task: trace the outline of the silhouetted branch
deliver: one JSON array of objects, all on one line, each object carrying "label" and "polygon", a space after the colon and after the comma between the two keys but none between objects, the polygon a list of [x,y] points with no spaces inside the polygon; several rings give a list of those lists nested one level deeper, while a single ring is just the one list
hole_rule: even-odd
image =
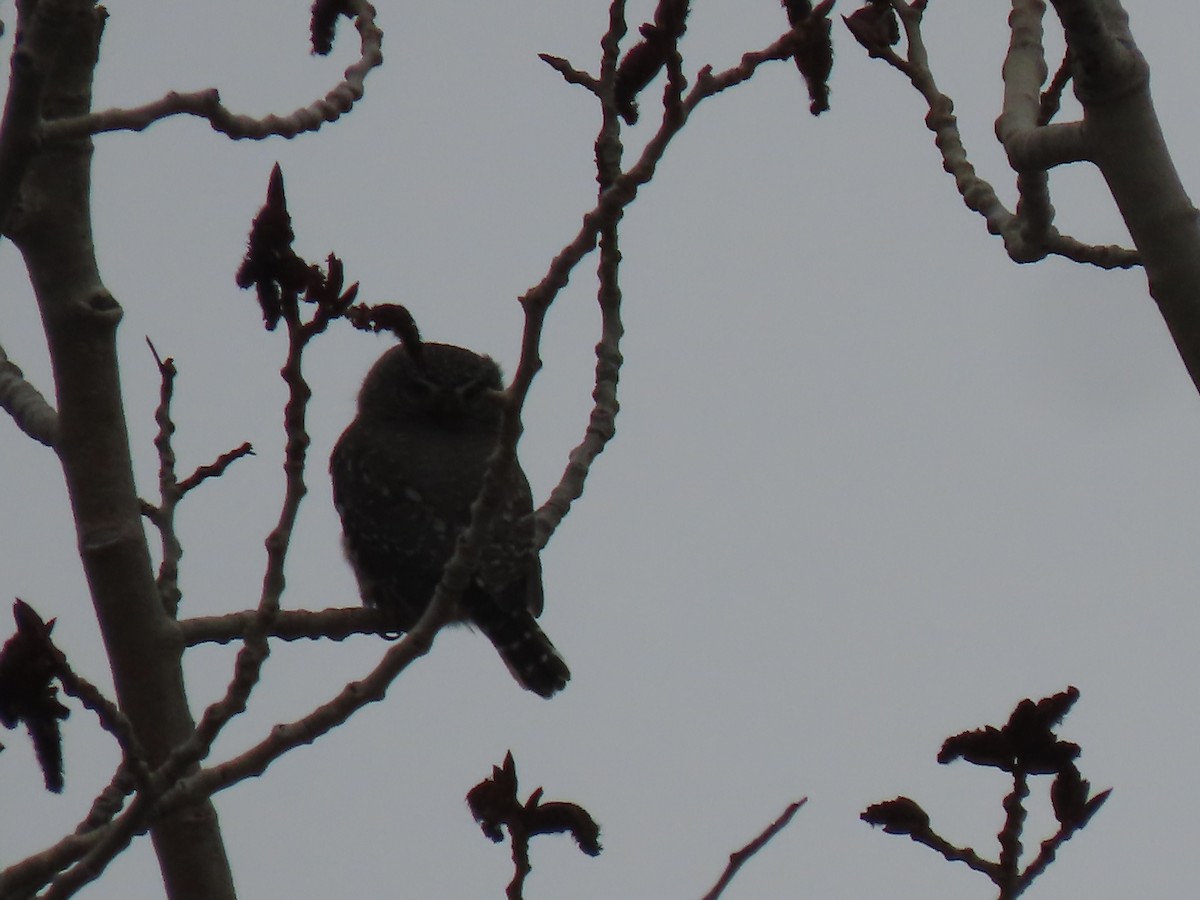
[{"label": "silhouetted branch", "polygon": [[712,889],[704,896],[703,900],[717,900],[744,864],[767,845],[774,837],[786,827],[801,807],[807,802],[807,798],[803,798],[790,804],[781,815],[755,838],[739,850],[731,854],[726,868]]},{"label": "silhouetted branch", "polygon": [[365,705],[382,700],[393,680],[413,662],[428,652],[438,631],[450,618],[449,604],[437,602],[435,598],[420,619],[397,644],[388,649],[378,664],[364,678],[347,684],[336,697],[299,719],[274,726],[265,738],[238,756],[183,779],[162,798],[166,808],[174,809],[215,793],[247,778],[259,775],[276,759],[295,747],[310,743],[348,719]]},{"label": "silhouetted branch", "polygon": [[[1081,752],[1078,745],[1061,739],[1053,732],[1079,697],[1078,689],[1073,687],[1037,701],[1021,700],[1003,727],[987,726],[950,737],[942,745],[937,762],[944,764],[960,759],[975,765],[997,768],[1012,775],[1013,788],[1003,800],[1004,822],[998,835],[1000,850],[998,861],[988,861],[969,848],[956,847],[932,829],[928,814],[914,801],[904,796],[872,805],[860,815],[862,820],[891,834],[905,836],[936,851],[947,860],[961,862],[983,874],[999,888],[999,900],[1012,900],[1022,894],[1052,861],[1059,847],[1088,822],[1110,795],[1108,789],[1092,797],[1089,784],[1079,773],[1074,762]],[[1044,841],[1036,859],[1021,871],[1022,837],[1027,819],[1026,801],[1029,795],[1029,776],[1055,775],[1050,798],[1060,826],[1056,834]]]},{"label": "silhouetted branch", "polygon": [[142,513],[155,525],[160,534],[161,558],[156,583],[165,608],[173,618],[177,615],[181,594],[178,586],[179,566],[183,553],[175,528],[175,512],[184,495],[208,478],[220,476],[235,459],[254,453],[249,443],[220,455],[213,464],[199,467],[182,482],[177,478],[173,436],[176,429],[171,414],[174,381],[177,371],[172,358],[163,359],[148,336],[146,342],[154,358],[160,374],[160,401],[155,412],[155,420],[159,426],[154,441],[159,460],[159,501],[157,505],[141,500]]},{"label": "silhouetted branch", "polygon": [[375,23],[375,8],[365,0],[346,0],[346,7],[352,10],[361,41],[360,59],[345,70],[343,81],[330,90],[323,98],[283,116],[269,115],[259,118],[234,113],[224,106],[216,88],[187,93],[171,91],[158,100],[135,108],[114,108],[72,118],[57,119],[43,123],[37,131],[38,138],[45,144],[113,131],[141,131],[160,120],[182,114],[206,119],[214,130],[233,138],[259,140],[274,136],[289,138],[305,132],[316,131],[346,114],[363,95],[365,78],[369,71],[382,63],[382,32]]},{"label": "silhouetted branch", "polygon": [[575,803],[559,801],[541,802],[543,789],[538,787],[523,804],[517,796],[518,785],[513,756],[509,750],[502,765],[493,767],[492,776],[473,787],[467,794],[467,804],[486,837],[497,843],[504,840],[503,830],[507,829],[511,843],[515,874],[506,891],[509,900],[520,900],[526,878],[532,869],[529,856],[529,841],[535,835],[564,833],[573,836],[582,853],[596,857],[601,851],[599,840],[599,826],[584,808]]},{"label": "silhouetted branch", "polygon": [[[629,112],[618,104],[601,106],[605,116],[597,143],[597,180],[601,189],[596,206],[584,216],[581,230],[553,259],[544,277],[519,299],[525,312],[521,358],[508,390],[509,400],[501,431],[501,442],[489,471],[494,471],[504,455],[512,454],[521,431],[520,413],[534,377],[541,366],[540,341],[545,315],[579,262],[602,242],[608,246],[600,260],[598,297],[602,314],[601,339],[596,348],[597,359],[594,404],[583,441],[571,452],[565,472],[546,503],[537,512],[538,544],[544,545],[583,489],[591,465],[615,432],[614,420],[619,407],[616,391],[622,357],[618,346],[623,330],[620,318],[620,292],[617,282],[620,258],[616,229],[627,207],[635,200],[640,188],[651,180],[672,139],[681,131],[694,109],[704,100],[751,78],[764,62],[791,59],[796,47],[791,31],[761,51],[743,55],[738,65],[716,74],[709,65],[699,71],[695,86],[686,91],[677,52],[667,55],[668,83],[664,96],[664,109],[657,132],[648,140],[635,164],[622,172],[620,128],[615,116]],[[609,96],[619,66],[616,60],[617,45],[625,30],[624,4],[614,2],[610,8],[610,25],[603,41],[602,77],[596,80],[600,96]],[[556,69],[575,68],[562,60]],[[484,492],[494,479],[489,473]]]},{"label": "silhouetted branch", "polygon": [[539,58],[560,73],[568,83],[580,85],[584,87],[594,94],[600,97],[600,81],[585,72],[574,68],[565,59],[545,53],[538,53]]},{"label": "silhouetted branch", "polygon": [[[289,641],[307,639],[343,640],[350,636],[364,634],[388,635],[395,632],[394,624],[386,611],[367,607],[331,608],[313,611],[288,609],[279,611],[266,632],[268,637]],[[221,615],[183,619],[178,623],[185,645],[192,646],[203,643],[216,643],[221,644],[243,639],[260,614],[255,609]]]}]

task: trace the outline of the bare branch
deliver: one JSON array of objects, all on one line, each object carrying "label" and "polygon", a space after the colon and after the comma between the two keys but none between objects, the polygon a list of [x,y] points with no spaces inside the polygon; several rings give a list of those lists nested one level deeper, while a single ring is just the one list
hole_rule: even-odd
[{"label": "bare branch", "polygon": [[88,709],[95,713],[102,727],[115,738],[122,751],[124,767],[131,773],[141,790],[152,793],[145,754],[129,720],[114,702],[110,700],[94,685],[74,672],[63,653],[56,646],[50,645],[54,656],[55,674],[62,685],[65,693],[76,698]]},{"label": "bare branch", "polygon": [[19,428],[29,436],[46,446],[53,447],[58,435],[58,419],[56,411],[36,388],[25,380],[21,369],[8,358],[2,346],[0,346],[0,408],[9,413]]},{"label": "bare branch", "polygon": [[[592,464],[615,434],[615,418],[618,411],[617,388],[622,358],[619,347],[624,331],[620,314],[622,295],[619,282],[620,253],[617,226],[618,220],[600,230],[597,298],[601,313],[601,337],[595,349],[597,359],[593,395],[594,403],[583,440],[570,453],[567,465],[558,483],[537,513],[537,544],[544,546],[582,492]],[[601,194],[614,183],[621,173],[622,154],[620,113],[613,103],[602,103],[602,122],[595,146],[597,178]],[[613,4],[610,14],[610,25],[602,41],[601,82],[612,87],[619,59],[619,43],[627,28],[622,4]]]},{"label": "bare branch", "polygon": [[148,796],[139,793],[120,817],[108,825],[86,836],[92,840],[86,850],[71,867],[59,873],[39,895],[40,900],[64,900],[75,895],[82,887],[99,877],[110,862],[125,849],[136,835],[145,831],[148,825],[153,806]]},{"label": "bare branch", "polygon": [[[705,99],[750,79],[761,64],[790,58],[796,46],[791,31],[761,51],[743,54],[739,64],[715,75],[709,65],[699,71],[695,84],[687,93],[678,52],[670,55],[660,128],[647,143],[639,159],[628,171],[622,172],[619,110],[611,103],[602,103],[603,123],[596,143],[597,181],[601,188],[597,206],[584,217],[584,226],[572,241],[555,257],[546,276],[520,299],[526,314],[521,360],[509,389],[511,402],[502,432],[502,442],[513,448],[520,433],[519,412],[540,362],[538,346],[545,314],[577,264],[599,244],[602,253],[598,268],[598,300],[601,311],[601,337],[595,349],[597,359],[592,409],[583,440],[571,451],[566,468],[547,501],[537,511],[537,543],[543,547],[581,493],[592,464],[615,434],[615,418],[619,408],[617,389],[621,364],[620,341],[624,331],[620,315],[621,295],[618,277],[620,262],[617,227],[627,206],[635,199],[640,186],[648,182],[674,136],[682,129],[693,110]],[[617,68],[619,42],[626,29],[623,4],[613,3],[610,13],[610,26],[602,42],[603,56],[598,90],[601,97],[610,97]]]},{"label": "bare branch", "polygon": [[702,100],[750,79],[759,66],[767,62],[785,60],[791,57],[794,50],[794,41],[790,31],[762,50],[743,54],[738,65],[713,75],[712,66],[705,66],[700,70],[696,84],[686,98],[685,106],[689,112]]},{"label": "bare branch", "polygon": [[154,443],[159,459],[159,506],[153,506],[143,500],[143,511],[160,533],[161,559],[156,579],[160,597],[169,616],[177,616],[181,595],[178,585],[178,567],[183,551],[175,530],[174,521],[176,507],[182,494],[178,487],[175,469],[176,460],[171,439],[175,429],[170,410],[176,369],[172,358],[163,360],[148,336],[146,342],[154,358],[160,373],[160,401],[155,411],[155,419],[159,427]]},{"label": "bare branch", "polygon": [[1009,46],[1002,68],[1002,80],[1004,87],[1002,110],[996,124],[997,137],[1004,143],[1005,133],[1038,127],[1043,112],[1041,98],[1039,92],[1048,75],[1044,49],[1042,20],[1045,8],[1044,2],[1032,3],[1017,2],[1009,16],[1010,36]]},{"label": "bare branch", "polygon": [[1071,56],[1069,47],[1065,52],[1059,67],[1045,91],[1041,94],[1038,124],[1044,126],[1049,124],[1060,109],[1062,95],[1071,77]]},{"label": "bare branch", "polygon": [[806,797],[790,804],[779,817],[755,838],[741,849],[731,854],[726,868],[712,889],[704,896],[703,900],[717,900],[743,865],[787,826],[800,808],[808,801]]},{"label": "bare branch", "polygon": [[271,763],[293,748],[310,743],[342,723],[367,704],[382,700],[393,680],[414,661],[429,652],[436,634],[450,618],[449,593],[439,588],[434,600],[414,627],[394,646],[390,648],[372,671],[361,680],[347,684],[337,696],[302,718],[289,723],[276,725],[265,739],[238,756],[183,779],[163,797],[164,812],[192,803],[248,778],[262,774]]},{"label": "bare branch", "polygon": [[960,847],[952,844],[932,830],[932,828],[924,831],[914,831],[908,835],[914,842],[925,845],[941,855],[946,860],[952,862],[962,862],[971,869],[985,875],[995,883],[1000,877],[998,864],[985,859],[970,847]]},{"label": "bare branch", "polygon": [[85,834],[107,824],[121,811],[125,800],[135,789],[134,779],[128,769],[123,764],[118,766],[110,782],[94,799],[87,815],[75,829],[75,834]]},{"label": "bare branch", "polygon": [[159,530],[161,543],[161,560],[156,582],[165,607],[172,618],[177,615],[181,596],[178,586],[179,563],[184,551],[175,532],[175,512],[184,495],[208,478],[220,476],[233,461],[254,452],[249,443],[220,455],[212,465],[198,467],[186,480],[178,481],[176,470],[176,460],[172,440],[176,427],[171,416],[171,405],[174,381],[177,371],[172,358],[162,358],[148,336],[146,342],[154,358],[160,374],[160,401],[154,414],[159,428],[154,440],[159,459],[159,502],[157,506],[142,500],[143,513]]},{"label": "bare branch", "polygon": [[[331,608],[317,611],[299,610],[281,610],[267,630],[267,636],[286,641],[309,639],[343,640],[351,636],[362,634],[388,634],[392,632],[389,616],[382,610],[360,606],[348,608]],[[244,639],[258,617],[257,609],[222,615],[187,619],[178,622],[186,647],[204,643],[222,644]]]},{"label": "bare branch", "polygon": [[223,105],[216,88],[187,93],[169,92],[158,100],[135,108],[114,108],[72,118],[57,119],[43,123],[37,131],[39,140],[49,143],[119,130],[142,131],[153,123],[172,116],[184,114],[206,119],[213,129],[233,139],[259,140],[274,136],[290,138],[305,132],[317,131],[324,125],[335,121],[351,109],[364,93],[364,82],[369,71],[382,63],[382,32],[375,23],[375,8],[365,0],[346,0],[352,12],[361,41],[361,57],[344,71],[344,79],[321,99],[282,116],[272,114],[259,118],[233,113]]},{"label": "bare branch", "polygon": [[1011,165],[1018,174],[1019,205],[1015,215],[1003,205],[991,184],[979,176],[969,159],[959,130],[952,99],[939,90],[931,70],[921,28],[925,3],[889,0],[904,29],[907,48],[903,57],[886,45],[872,46],[871,54],[904,73],[926,101],[929,110],[925,122],[941,154],[944,169],[951,175],[966,206],[983,217],[989,232],[1001,237],[1010,258],[1020,263],[1034,262],[1053,254],[1106,268],[1126,268],[1141,264],[1139,253],[1113,246],[1089,246],[1059,232],[1052,226],[1054,211],[1049,199],[1045,170],[1055,165],[1087,159],[1092,155],[1080,124],[1038,126],[1041,108],[1038,90],[1047,73],[1042,53],[1041,13],[1038,0],[1016,0],[1010,22],[1014,29],[1004,70],[1006,80],[1005,107],[997,122],[997,134],[1006,147]]},{"label": "bare branch", "polygon": [[568,83],[581,85],[599,97],[600,91],[600,82],[586,72],[575,68],[565,59],[544,53],[538,53],[539,58],[560,73]]},{"label": "bare branch", "polygon": [[231,464],[237,460],[250,455],[254,455],[253,447],[249,442],[245,442],[239,446],[221,454],[211,464],[199,466],[191,475],[179,482],[179,489],[181,493],[185,494],[209,478],[220,477]]},{"label": "bare branch", "polygon": [[1046,245],[1049,252],[1073,261],[1092,265],[1105,269],[1125,269],[1144,265],[1141,252],[1116,245],[1094,245],[1086,244],[1068,236],[1055,233],[1046,236]]},{"label": "bare branch", "polygon": [[80,858],[99,842],[100,832],[94,831],[89,833],[68,835],[47,849],[24,859],[0,871],[0,897],[24,898],[33,896],[42,886],[50,882],[54,876]]}]

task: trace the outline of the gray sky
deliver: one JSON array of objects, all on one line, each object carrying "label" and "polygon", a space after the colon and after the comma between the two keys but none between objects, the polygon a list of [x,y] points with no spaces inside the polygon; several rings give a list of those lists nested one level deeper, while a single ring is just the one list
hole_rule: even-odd
[{"label": "gray sky", "polygon": [[[922,803],[943,835],[993,857],[1006,784],[1000,773],[933,761],[947,734],[1003,721],[1017,700],[1078,686],[1083,695],[1061,734],[1083,745],[1082,774],[1114,796],[1045,876],[1039,896],[1177,895],[1188,882],[1198,787],[1181,773],[1193,760],[1197,618],[1200,409],[1140,272],[1107,273],[1055,260],[1018,268],[960,201],[923,125],[924,105],[900,75],[858,49],[838,23],[831,112],[814,121],[794,66],[777,64],[700,108],[624,221],[626,357],[617,434],[578,505],[546,550],[546,629],[573,668],[571,686],[549,704],[516,688],[483,638],[460,629],[346,726],[217,799],[241,896],[352,896],[499,897],[512,869],[506,851],[481,837],[462,798],[512,748],[523,788],[583,803],[603,825],[604,855],[589,860],[562,837],[536,842],[527,897],[700,897],[728,857],[799,795],[811,798],[789,829],[745,868],[726,897],[991,897],[991,887],[972,872],[857,821],[866,804],[904,794]],[[581,0],[527,0],[506,4],[379,4],[386,59],[357,110],[317,136],[234,145],[191,119],[96,141],[97,246],[106,283],[123,305],[124,382],[142,492],[153,493],[156,372],[144,335],[179,366],[175,415],[181,472],[249,439],[259,452],[184,502],[184,614],[211,614],[254,606],[280,494],[282,336],[263,333],[256,305],[232,281],[272,163],[282,163],[301,254],[339,253],[367,302],[405,302],[428,338],[467,345],[515,366],[521,322],[516,297],[537,281],[593,201],[592,144],[598,119],[590,99],[535,58],[543,50],[593,70],[607,4]],[[333,61],[308,56],[303,3],[154,3],[111,2],[96,105],[137,105],[170,90],[218,86],[229,106],[255,115],[304,105],[335,82],[358,46],[345,27]],[[55,459],[0,422],[3,590],[60,619],[55,635],[81,674],[106,681]],[[330,447],[351,416],[356,383],[388,342],[337,328],[311,352],[311,484],[288,568],[288,607],[350,606],[358,596],[341,552],[325,467]],[[520,454],[543,498],[585,427],[597,318],[589,259],[552,310]],[[973,163],[1011,204],[1014,191],[991,127],[999,108],[1007,3],[931,3],[926,32],[938,84],[953,97]],[[45,846],[80,819],[117,757],[91,716],[78,708],[66,726],[67,794],[45,796],[25,737],[10,732],[0,764],[2,863]],[[336,646],[278,645],[250,709],[216,745],[219,761],[323,701],[376,662],[384,645],[364,638]],[[1156,105],[1185,184],[1200,184],[1195,113],[1197,7],[1182,0],[1126,0],[1136,38],[1151,64]],[[687,71],[725,66],[776,38],[786,23],[776,2],[697,1],[684,46]],[[1129,241],[1096,172],[1056,171],[1051,183],[1061,229],[1100,243]],[[0,260],[7,297],[0,341],[34,381],[51,391],[44,346],[18,255],[7,245]],[[84,897],[146,896],[157,871],[144,839]],[[197,712],[224,688],[233,651],[222,647],[189,655],[190,696]],[[1047,804],[1032,817],[1026,847],[1050,833]],[[654,4],[632,3],[631,21],[642,22]],[[633,149],[651,132],[647,123],[627,135]],[[652,124],[657,86],[641,102]]]}]

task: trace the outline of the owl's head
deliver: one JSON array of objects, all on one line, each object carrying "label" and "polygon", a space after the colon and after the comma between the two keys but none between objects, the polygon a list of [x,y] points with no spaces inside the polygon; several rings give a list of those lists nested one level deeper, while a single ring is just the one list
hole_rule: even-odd
[{"label": "owl's head", "polygon": [[504,388],[499,367],[491,358],[454,345],[434,343],[422,343],[418,354],[412,354],[402,344],[385,352],[367,374],[358,397],[358,415],[413,424],[422,422],[456,430],[480,429],[495,430],[498,426],[502,411],[499,392]]}]

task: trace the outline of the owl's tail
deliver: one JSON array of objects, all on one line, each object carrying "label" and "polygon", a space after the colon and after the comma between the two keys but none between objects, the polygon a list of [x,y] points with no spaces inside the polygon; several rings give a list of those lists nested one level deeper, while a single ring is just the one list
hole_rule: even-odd
[{"label": "owl's tail", "polygon": [[529,611],[523,608],[508,609],[484,594],[467,590],[462,599],[462,605],[469,614],[470,620],[493,644],[514,678],[525,688],[547,699],[564,687],[570,678],[570,669]]}]

